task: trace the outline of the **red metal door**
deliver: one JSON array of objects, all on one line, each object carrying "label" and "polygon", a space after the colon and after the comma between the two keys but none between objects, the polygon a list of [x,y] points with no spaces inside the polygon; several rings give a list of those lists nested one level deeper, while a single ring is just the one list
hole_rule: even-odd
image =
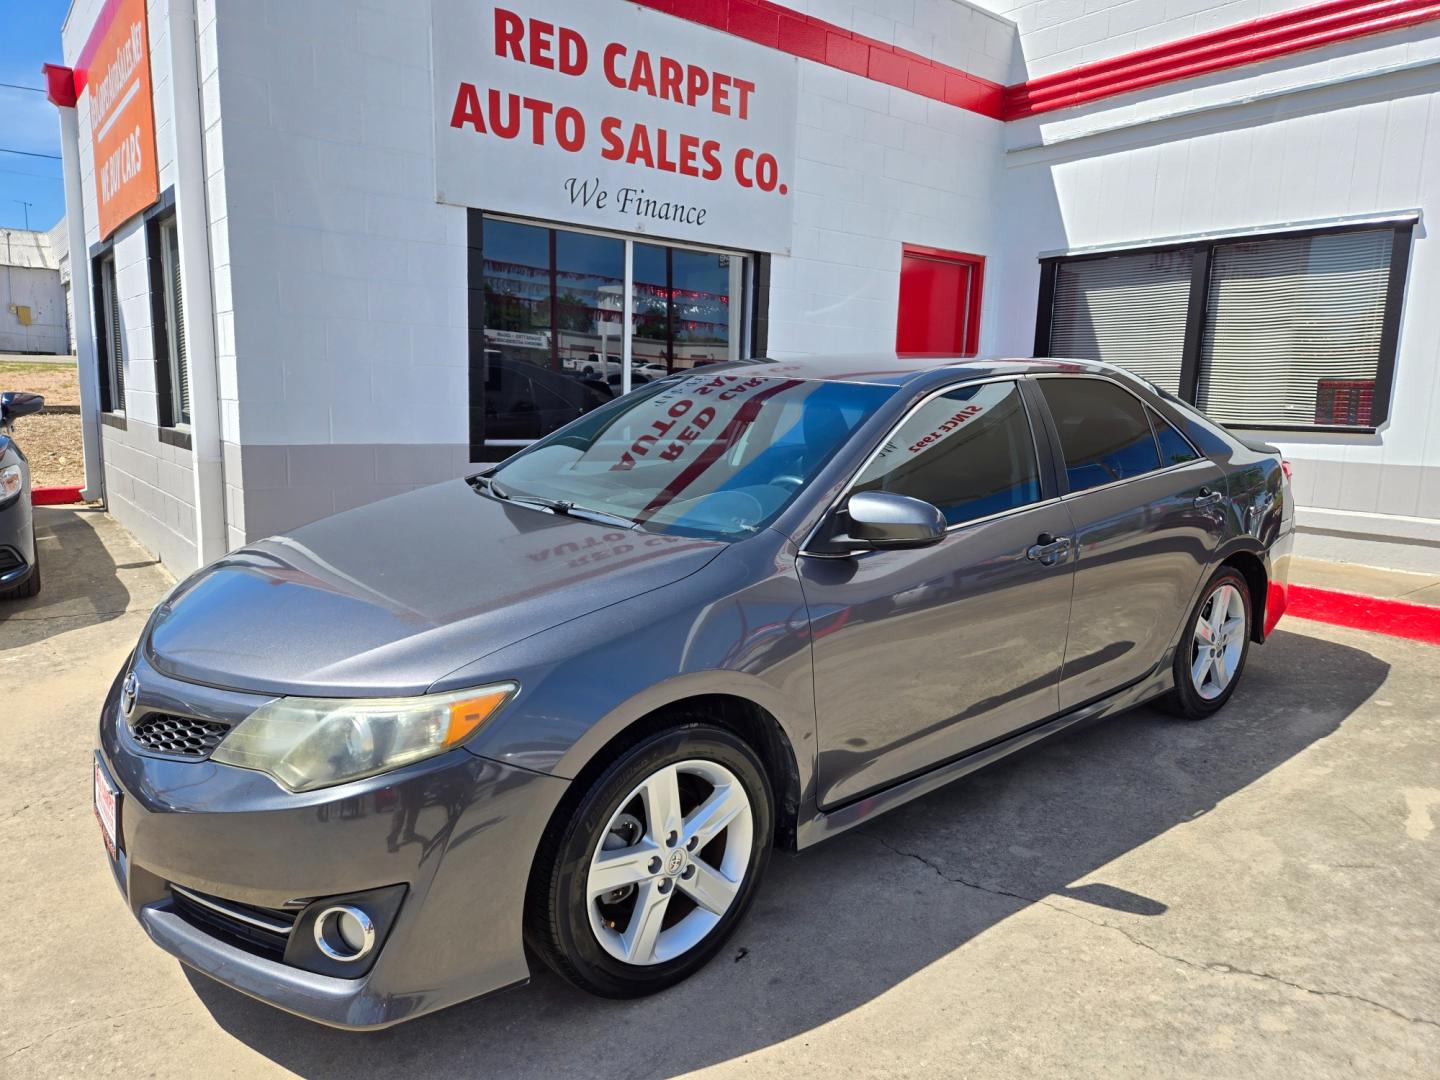
[{"label": "red metal door", "polygon": [[896,345],[897,352],[956,356],[973,355],[977,352],[984,257],[905,244],[902,259]]}]

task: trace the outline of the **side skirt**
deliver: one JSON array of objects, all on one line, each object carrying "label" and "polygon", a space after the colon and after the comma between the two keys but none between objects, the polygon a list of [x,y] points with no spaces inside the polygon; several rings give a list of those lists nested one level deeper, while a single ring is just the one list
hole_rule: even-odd
[{"label": "side skirt", "polygon": [[800,850],[860,825],[885,812],[920,797],[1078,724],[1097,720],[1134,708],[1162,694],[1173,686],[1168,662],[1156,673],[1116,693],[1022,731],[1002,742],[993,744],[890,787],[827,812],[819,811],[798,826],[795,849]]}]

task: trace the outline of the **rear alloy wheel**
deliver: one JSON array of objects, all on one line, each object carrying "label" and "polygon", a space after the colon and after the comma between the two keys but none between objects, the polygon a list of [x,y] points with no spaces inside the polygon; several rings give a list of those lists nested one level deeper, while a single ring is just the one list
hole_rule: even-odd
[{"label": "rear alloy wheel", "polygon": [[752,750],[731,733],[708,725],[689,725],[648,738],[611,765],[582,799],[576,815],[546,839],[531,887],[529,929],[531,943],[556,971],[580,987],[605,996],[630,997],[656,992],[688,977],[718,951],[748,906],[770,847],[772,802],[768,781]]},{"label": "rear alloy wheel", "polygon": [[1238,683],[1248,651],[1251,620],[1249,589],[1244,577],[1230,567],[1222,567],[1210,580],[1176,651],[1174,674],[1176,686],[1170,698],[1171,710],[1187,718],[1196,719],[1211,715],[1224,705]]}]

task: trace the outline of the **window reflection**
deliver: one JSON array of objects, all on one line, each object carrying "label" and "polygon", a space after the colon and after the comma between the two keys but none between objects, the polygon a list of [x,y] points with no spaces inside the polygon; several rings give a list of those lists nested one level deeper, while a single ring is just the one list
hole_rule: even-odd
[{"label": "window reflection", "polygon": [[[539,438],[621,393],[625,383],[625,241],[620,238],[487,218],[483,230],[485,322],[483,441],[519,442]],[[635,241],[633,249],[633,304],[629,315],[632,331],[630,385],[635,388],[673,372],[739,358],[745,258]]]}]

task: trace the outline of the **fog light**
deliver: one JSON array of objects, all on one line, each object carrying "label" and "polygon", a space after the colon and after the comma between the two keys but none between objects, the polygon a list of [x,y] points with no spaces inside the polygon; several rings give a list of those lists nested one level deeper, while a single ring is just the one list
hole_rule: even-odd
[{"label": "fog light", "polygon": [[373,949],[375,938],[375,927],[369,916],[358,907],[343,905],[329,908],[322,912],[314,923],[314,934],[317,946],[328,957],[339,962],[353,962],[364,958]]}]

